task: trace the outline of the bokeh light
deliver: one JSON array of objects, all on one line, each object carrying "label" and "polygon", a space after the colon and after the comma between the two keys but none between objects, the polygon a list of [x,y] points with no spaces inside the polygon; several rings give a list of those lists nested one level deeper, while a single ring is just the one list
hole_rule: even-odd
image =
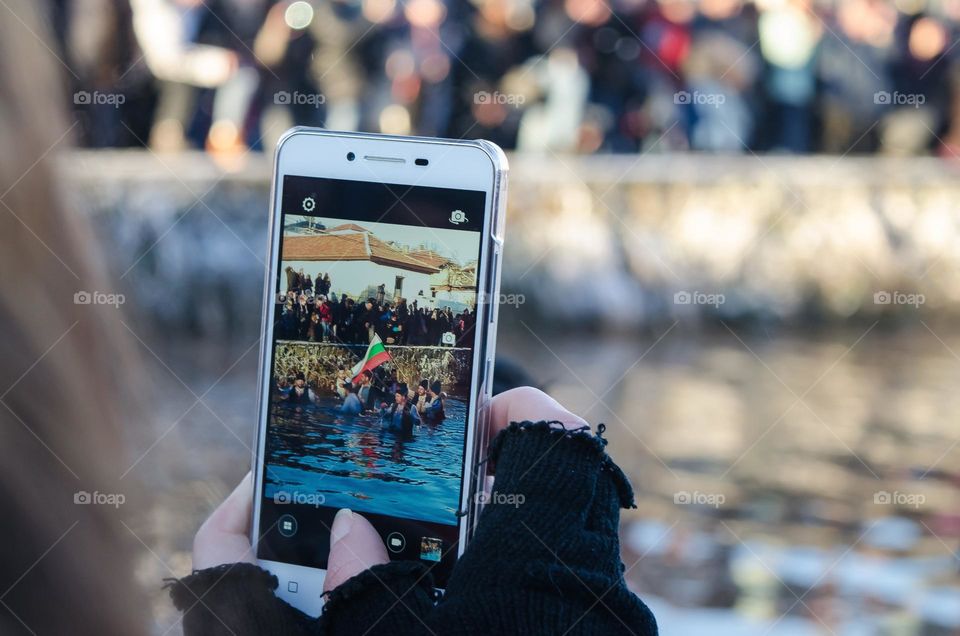
[{"label": "bokeh light", "polygon": [[314,16],[314,10],[312,6],[309,2],[299,0],[290,4],[287,8],[284,15],[286,23],[290,28],[297,30],[306,29],[312,21]]}]

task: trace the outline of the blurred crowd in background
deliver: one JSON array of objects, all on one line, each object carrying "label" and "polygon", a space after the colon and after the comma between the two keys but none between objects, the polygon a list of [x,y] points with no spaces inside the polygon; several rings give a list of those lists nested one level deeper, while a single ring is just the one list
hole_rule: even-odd
[{"label": "blurred crowd in background", "polygon": [[82,145],[93,147],[150,146],[159,151],[194,147],[225,154],[271,148],[285,128],[297,124],[390,133],[488,139],[519,151],[588,153],[698,150],[719,152],[874,153],[954,157],[960,146],[960,49],[957,45],[960,0],[699,0],[323,0],[288,2],[259,0],[56,0],[51,8],[59,55],[71,80]]}]

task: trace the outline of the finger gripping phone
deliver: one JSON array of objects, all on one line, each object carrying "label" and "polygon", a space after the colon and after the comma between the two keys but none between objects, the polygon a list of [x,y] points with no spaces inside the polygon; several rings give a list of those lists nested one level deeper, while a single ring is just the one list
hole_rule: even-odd
[{"label": "finger gripping phone", "polygon": [[485,405],[491,390],[507,165],[502,150],[487,142],[401,137],[294,128],[281,139],[275,159],[260,360],[259,415],[253,462],[256,488],[251,538],[259,563],[279,578],[278,595],[307,614],[319,616],[333,518],[344,507],[365,516],[382,536],[390,557],[427,564],[441,589],[466,545],[474,519],[478,458],[485,444]]}]

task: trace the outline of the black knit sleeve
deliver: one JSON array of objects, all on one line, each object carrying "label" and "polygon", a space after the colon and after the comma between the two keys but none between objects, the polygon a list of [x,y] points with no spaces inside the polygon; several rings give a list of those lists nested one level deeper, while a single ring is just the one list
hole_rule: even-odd
[{"label": "black knit sleeve", "polygon": [[361,633],[370,636],[402,636],[431,633],[427,627],[428,614],[434,607],[433,581],[426,567],[418,562],[396,561],[390,563],[377,565],[349,579],[329,593],[320,621],[321,633],[328,636],[354,636]]},{"label": "black knit sleeve", "polygon": [[491,442],[488,460],[495,463],[496,476],[492,495],[481,517],[473,540],[455,568],[444,597],[431,617],[431,628],[439,633],[610,634],[656,635],[656,623],[649,609],[626,588],[619,551],[618,529],[620,508],[634,505],[632,491],[625,476],[604,451],[605,441],[599,436],[563,430],[544,422],[513,423]]},{"label": "black knit sleeve", "polygon": [[181,579],[171,579],[166,582],[173,603],[183,614],[183,633],[187,636],[201,635],[210,636],[281,635],[290,636],[317,633],[316,620],[307,616],[275,596],[274,591],[278,584],[277,577],[250,563],[234,563],[197,571]]}]

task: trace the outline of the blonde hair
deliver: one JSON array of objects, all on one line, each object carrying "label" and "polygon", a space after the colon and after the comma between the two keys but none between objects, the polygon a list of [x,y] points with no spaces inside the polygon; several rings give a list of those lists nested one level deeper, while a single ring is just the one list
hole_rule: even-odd
[{"label": "blonde hair", "polygon": [[[74,294],[81,291],[109,291],[98,258],[101,253],[83,216],[67,211],[61,193],[63,186],[55,166],[59,148],[68,143],[72,129],[64,114],[71,102],[61,91],[64,73],[37,12],[38,3],[27,0],[6,0],[8,14],[0,22],[0,267],[5,276],[0,292],[0,361],[0,488],[3,492],[4,537],[0,545],[0,569],[4,582],[0,594],[0,633],[24,626],[37,633],[92,633],[133,634],[145,631],[130,562],[131,535],[122,526],[120,514],[128,514],[135,496],[132,477],[121,482],[124,425],[141,415],[129,402],[126,388],[133,361],[116,308],[75,303]],[[84,491],[117,492],[121,485],[129,505],[120,510],[102,505],[77,505]]]}]

